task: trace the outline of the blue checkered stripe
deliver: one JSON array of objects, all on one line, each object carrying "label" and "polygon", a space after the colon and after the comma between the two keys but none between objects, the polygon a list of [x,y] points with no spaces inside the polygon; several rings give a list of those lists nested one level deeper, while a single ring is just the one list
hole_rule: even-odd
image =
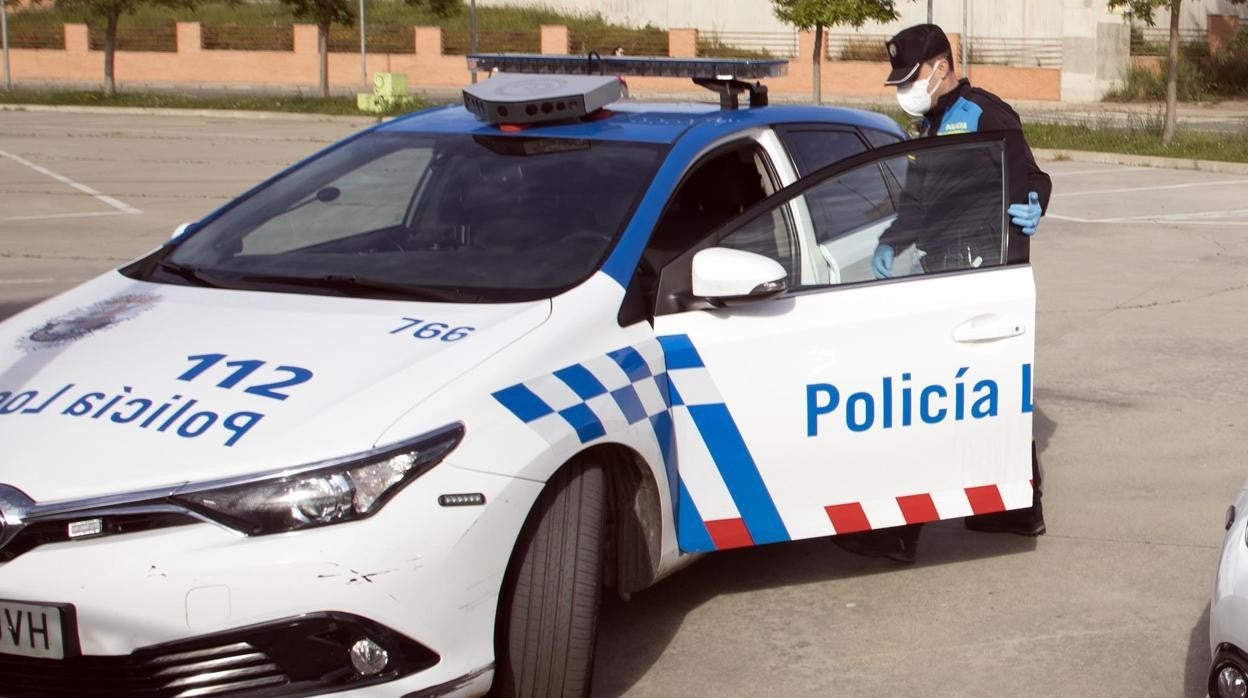
[{"label": "blue checkered stripe", "polygon": [[670,421],[671,395],[660,346],[657,341],[619,349],[591,360],[566,366],[550,374],[528,380],[493,393],[494,399],[551,443],[574,436],[583,444],[605,436],[608,423],[625,423],[631,426],[647,420],[658,429],[655,420],[668,423],[664,435],[670,442]]},{"label": "blue checkered stripe", "polygon": [[[606,435],[609,425],[648,423],[662,457],[677,518],[677,535],[681,549],[688,552],[716,550],[696,501],[708,486],[726,488],[730,502],[716,509],[717,515],[741,519],[755,544],[790,539],[748,447],[695,346],[687,335],[667,335],[635,346],[627,347],[494,392],[493,397],[506,409],[552,444],[574,437],[584,445]],[[681,418],[683,437],[702,442],[711,464],[709,473],[702,469],[694,482],[686,482],[677,466],[677,414]],[[689,391],[690,403],[677,388],[677,382]]]}]

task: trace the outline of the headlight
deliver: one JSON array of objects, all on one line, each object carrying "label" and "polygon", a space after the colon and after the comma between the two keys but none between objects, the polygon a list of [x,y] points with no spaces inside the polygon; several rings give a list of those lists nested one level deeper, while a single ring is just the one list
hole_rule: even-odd
[{"label": "headlight", "polygon": [[177,493],[172,499],[205,516],[249,535],[263,535],[345,522],[370,516],[406,485],[442,461],[462,440],[464,429],[461,424],[454,424],[414,440],[353,456],[251,479],[244,483],[205,487]]}]

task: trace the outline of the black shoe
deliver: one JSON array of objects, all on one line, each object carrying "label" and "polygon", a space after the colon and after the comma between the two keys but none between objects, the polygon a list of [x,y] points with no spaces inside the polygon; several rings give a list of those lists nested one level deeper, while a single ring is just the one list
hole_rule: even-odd
[{"label": "black shoe", "polygon": [[885,558],[901,564],[913,564],[916,557],[920,526],[914,525],[868,531],[857,533],[833,536],[832,542],[852,553],[866,557]]},{"label": "black shoe", "polygon": [[964,519],[964,524],[967,529],[974,531],[988,533],[1009,533],[1022,536],[1033,537],[1045,534],[1046,530],[1042,506],[1038,501],[1031,508],[968,517]]}]

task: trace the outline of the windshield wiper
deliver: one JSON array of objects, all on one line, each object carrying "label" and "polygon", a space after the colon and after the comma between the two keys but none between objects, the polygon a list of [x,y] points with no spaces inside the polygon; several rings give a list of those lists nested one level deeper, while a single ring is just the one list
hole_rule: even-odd
[{"label": "windshield wiper", "polygon": [[220,284],[207,278],[201,270],[195,267],[181,264],[168,260],[161,260],[156,262],[156,266],[162,270],[177,276],[195,285],[214,288],[221,288]]},{"label": "windshield wiper", "polygon": [[369,296],[380,293],[405,299],[450,302],[479,302],[482,297],[455,288],[398,284],[390,282],[366,279],[350,275],[328,275],[320,277],[306,277],[274,275],[243,275],[237,278],[242,282],[288,285],[330,290],[349,296]]}]

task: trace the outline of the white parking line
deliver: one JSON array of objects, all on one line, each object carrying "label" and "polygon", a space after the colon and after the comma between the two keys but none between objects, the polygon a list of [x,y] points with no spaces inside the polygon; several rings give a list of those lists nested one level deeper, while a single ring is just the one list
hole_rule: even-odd
[{"label": "white parking line", "polygon": [[1044,217],[1056,220],[1088,224],[1144,224],[1167,225],[1200,225],[1233,226],[1248,226],[1248,221],[1202,220],[1194,219],[1201,214],[1178,214],[1174,217],[1163,215],[1140,217],[1124,217],[1095,219],[1061,215],[1054,213],[1046,213]]},{"label": "white parking line", "polygon": [[0,222],[19,221],[29,221],[51,219],[82,218],[99,217],[119,215],[128,215],[140,213],[138,210],[127,211],[115,210],[110,211],[86,212],[22,216],[0,217]]},{"label": "white parking line", "polygon": [[1054,177],[1061,176],[1074,176],[1100,174],[1116,173],[1147,170],[1153,168],[1135,167],[1119,167],[1110,169],[1102,169],[1071,171],[1059,171],[1049,172],[1050,176]]},{"label": "white parking line", "polygon": [[123,213],[130,214],[140,214],[140,210],[94,189],[16,155],[0,149],[0,157],[8,158],[33,170],[89,195]]},{"label": "white parking line", "polygon": [[1052,198],[1063,197],[1090,196],[1123,193],[1170,190],[1193,188],[1239,185],[1248,184],[1248,178],[1239,180],[1227,180],[1208,182],[1187,183],[1183,184],[1120,188],[1099,190],[1068,192],[1058,192],[1053,194]]},{"label": "white parking line", "polygon": [[30,278],[28,279],[0,279],[0,285],[30,285],[50,283],[56,283],[61,281],[60,279],[50,278]]}]

